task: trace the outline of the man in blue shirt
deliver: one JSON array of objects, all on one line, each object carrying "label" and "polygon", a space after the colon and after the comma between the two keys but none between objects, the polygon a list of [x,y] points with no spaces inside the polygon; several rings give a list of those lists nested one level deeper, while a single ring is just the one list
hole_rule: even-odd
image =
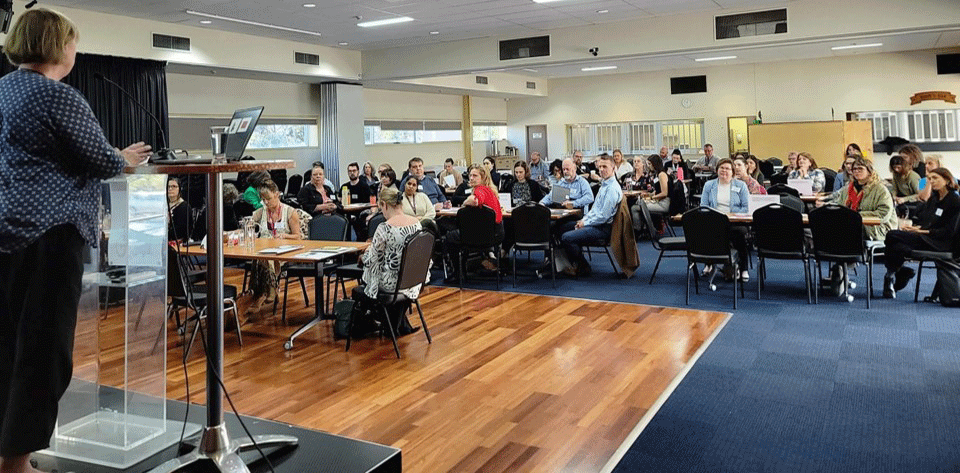
[{"label": "man in blue shirt", "polygon": [[547,179],[550,175],[549,169],[549,165],[542,159],[539,151],[533,151],[530,156],[529,166],[530,170],[530,178],[539,183],[546,183]]},{"label": "man in blue shirt", "polygon": [[594,201],[593,193],[588,182],[582,177],[577,174],[577,168],[572,159],[567,158],[563,161],[562,166],[563,178],[554,185],[565,189],[569,189],[569,193],[563,202],[553,202],[553,192],[547,193],[540,202],[541,204],[554,207],[559,206],[569,209],[579,208],[583,209]]},{"label": "man in blue shirt", "polygon": [[596,165],[601,178],[601,186],[594,203],[582,219],[576,222],[568,222],[561,227],[561,244],[572,263],[572,267],[564,271],[568,274],[573,275],[588,276],[591,272],[590,265],[583,256],[581,249],[581,245],[609,239],[611,232],[613,219],[619,207],[623,194],[615,175],[615,165],[611,156],[602,156],[596,160]]},{"label": "man in blue shirt", "polygon": [[404,188],[406,181],[410,175],[415,176],[419,179],[420,183],[418,191],[424,192],[434,205],[435,210],[439,211],[447,200],[446,196],[434,179],[424,179],[424,173],[423,160],[418,157],[414,157],[408,163],[408,176],[404,178],[399,187],[400,189]]}]

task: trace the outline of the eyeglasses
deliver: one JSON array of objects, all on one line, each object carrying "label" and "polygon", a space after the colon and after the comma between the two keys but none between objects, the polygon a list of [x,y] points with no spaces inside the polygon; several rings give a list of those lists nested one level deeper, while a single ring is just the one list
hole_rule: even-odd
[{"label": "eyeglasses", "polygon": [[864,171],[868,170],[864,167],[860,166],[854,166],[853,168],[852,166],[852,171]]}]

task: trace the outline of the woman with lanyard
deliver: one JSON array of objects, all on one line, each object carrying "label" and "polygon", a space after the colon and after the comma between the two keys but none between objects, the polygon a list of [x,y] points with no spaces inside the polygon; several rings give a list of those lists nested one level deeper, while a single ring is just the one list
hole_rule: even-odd
[{"label": "woman with lanyard", "polygon": [[78,37],[77,27],[61,14],[39,7],[21,13],[5,38],[3,53],[17,69],[0,78],[0,241],[0,471],[7,473],[33,473],[29,454],[47,447],[57,423],[58,403],[71,381],[73,369],[73,348],[84,265],[85,245],[96,246],[101,180],[119,175],[125,166],[143,164],[150,155],[150,146],[138,142],[120,151],[109,143],[86,99],[75,89],[60,82],[74,67]]},{"label": "woman with lanyard", "polygon": [[[258,238],[286,239],[299,240],[303,238],[301,231],[300,219],[296,210],[280,201],[280,193],[277,186],[271,179],[264,182],[259,190],[263,207],[255,211],[252,216],[253,222],[259,226]],[[279,262],[273,261],[256,261],[251,272],[250,286],[252,294],[252,303],[245,311],[244,318],[249,320],[258,316],[263,305],[273,303],[276,297],[277,281],[276,275],[279,268]]]}]

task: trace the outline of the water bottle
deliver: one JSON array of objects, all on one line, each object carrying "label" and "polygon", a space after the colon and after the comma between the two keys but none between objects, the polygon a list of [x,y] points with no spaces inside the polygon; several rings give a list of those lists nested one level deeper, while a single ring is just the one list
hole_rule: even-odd
[{"label": "water bottle", "polygon": [[243,222],[243,226],[244,244],[247,250],[253,252],[255,247],[256,231],[256,225],[250,217],[245,217]]},{"label": "water bottle", "polygon": [[342,197],[341,201],[342,205],[350,205],[350,191],[348,187],[343,185],[342,190]]}]

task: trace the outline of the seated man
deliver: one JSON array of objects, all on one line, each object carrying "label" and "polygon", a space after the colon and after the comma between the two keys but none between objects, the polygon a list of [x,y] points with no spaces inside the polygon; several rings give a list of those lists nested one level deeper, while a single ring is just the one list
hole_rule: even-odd
[{"label": "seated man", "polygon": [[[438,181],[443,187],[445,191],[453,191],[463,182],[463,178],[460,172],[457,171],[454,166],[454,162],[452,158],[447,158],[444,163],[444,169],[438,175]],[[450,182],[451,178],[453,182]]]},{"label": "seated man", "polygon": [[574,162],[577,170],[577,174],[585,178],[585,179],[589,179],[591,172],[595,172],[595,168],[592,163],[587,163],[583,162],[583,152],[578,150],[574,152],[573,157]]},{"label": "seated man", "polygon": [[[562,166],[563,178],[556,183],[553,190],[541,199],[540,203],[549,207],[562,207],[568,209],[572,209],[576,208],[583,209],[594,201],[594,197],[589,185],[585,179],[577,174],[577,167],[572,159],[567,158],[563,161]],[[561,201],[554,201],[553,196],[558,195],[563,192],[568,192],[565,199]],[[565,189],[568,191],[558,191],[557,188]]]},{"label": "seated man", "polygon": [[[355,161],[347,165],[349,181],[341,186],[340,191],[341,197],[345,192],[349,197],[349,203],[355,204],[362,203],[369,203],[371,194],[369,185],[361,179],[359,165]],[[348,216],[358,241],[365,241],[367,237],[366,225],[364,220],[355,218],[355,215]]]},{"label": "seated man", "polygon": [[549,176],[549,164],[542,159],[540,151],[535,151],[530,154],[529,170],[530,169],[529,177],[534,181],[542,184],[546,183]]},{"label": "seated man", "polygon": [[561,226],[561,244],[572,263],[572,267],[565,270],[566,274],[588,276],[591,272],[590,265],[583,256],[581,249],[581,245],[609,239],[611,233],[612,223],[623,195],[621,188],[616,178],[613,157],[603,156],[596,161],[597,168],[602,179],[601,187],[597,195],[595,203],[582,219],[576,222],[568,222]]},{"label": "seated man", "polygon": [[[422,159],[418,157],[414,157],[408,161],[408,174],[415,176],[421,181],[417,191],[425,193],[434,206],[435,210],[439,211],[447,199],[443,191],[434,179],[425,179],[425,173]],[[400,189],[404,188],[406,181],[405,177],[400,185]]]},{"label": "seated man", "polygon": [[715,173],[719,158],[713,154],[713,146],[710,144],[706,144],[703,148],[704,152],[704,156],[697,161],[693,167],[693,171],[696,173]]}]

